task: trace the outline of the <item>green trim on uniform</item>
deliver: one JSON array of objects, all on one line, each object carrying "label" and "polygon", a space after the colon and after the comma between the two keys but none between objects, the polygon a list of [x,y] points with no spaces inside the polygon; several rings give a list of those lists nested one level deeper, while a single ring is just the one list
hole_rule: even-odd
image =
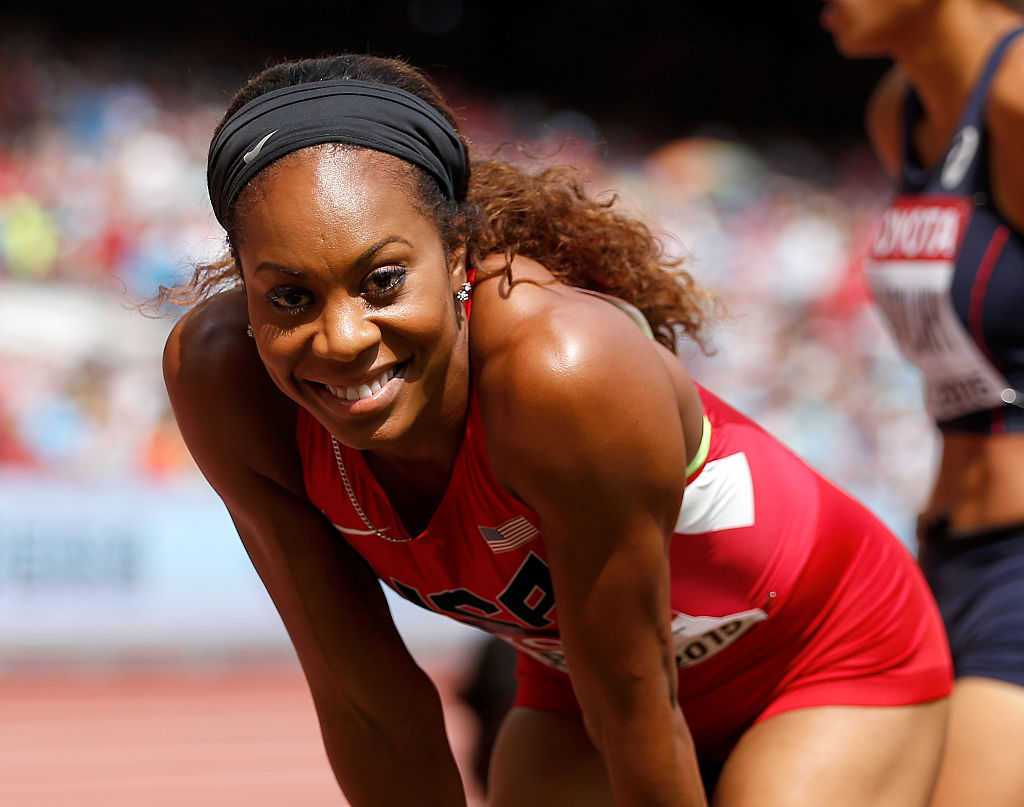
[{"label": "green trim on uniform", "polygon": [[686,468],[685,473],[687,479],[702,466],[706,460],[709,452],[711,433],[711,424],[709,419],[705,413],[703,419],[701,440],[696,454]]}]

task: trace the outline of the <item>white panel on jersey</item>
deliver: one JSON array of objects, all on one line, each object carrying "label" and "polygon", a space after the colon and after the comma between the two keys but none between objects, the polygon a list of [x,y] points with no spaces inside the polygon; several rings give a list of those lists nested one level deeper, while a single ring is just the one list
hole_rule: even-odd
[{"label": "white panel on jersey", "polygon": [[750,468],[745,454],[742,452],[708,462],[697,477],[686,487],[681,508],[674,532],[684,534],[697,534],[720,530],[752,526],[755,522],[754,493]]},{"label": "white panel on jersey", "polygon": [[738,639],[756,624],[768,618],[766,613],[761,609],[752,609],[747,611],[718,617],[702,616],[693,616],[679,612],[674,613],[671,625],[677,666],[682,669],[701,662],[715,655]]},{"label": "white panel on jersey", "polygon": [[865,272],[874,293],[875,302],[886,318],[895,340],[906,357],[920,368],[924,377],[926,410],[937,420],[945,420],[973,412],[999,407],[1003,402],[1001,395],[1010,385],[979,348],[957,314],[950,292],[954,271],[953,261],[916,259],[867,262]]}]

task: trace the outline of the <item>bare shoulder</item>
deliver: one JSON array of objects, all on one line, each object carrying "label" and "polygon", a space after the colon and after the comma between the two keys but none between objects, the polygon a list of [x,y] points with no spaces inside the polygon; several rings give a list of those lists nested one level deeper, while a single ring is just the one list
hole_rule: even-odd
[{"label": "bare shoulder", "polygon": [[229,291],[215,296],[193,308],[174,326],[165,346],[163,360],[164,379],[179,426],[196,461],[221,495],[233,469],[255,471],[297,494],[302,492],[302,479],[294,440],[295,406],[276,388],[265,371],[253,341],[246,334],[247,314],[243,292]]},{"label": "bare shoulder", "polygon": [[629,356],[631,361],[649,361],[656,366],[662,351],[625,312],[603,300],[562,283],[537,261],[521,256],[515,259],[509,272],[504,270],[504,256],[492,256],[480,265],[473,294],[471,344],[475,361],[488,362],[492,359],[533,352],[540,342],[550,344],[561,339],[582,340],[594,350],[607,350],[625,356],[630,346],[634,351]]},{"label": "bare shoulder", "polygon": [[882,78],[872,93],[867,104],[865,120],[867,132],[875,152],[888,174],[894,177],[898,175],[902,158],[903,103],[910,84],[903,73],[898,67],[893,67]]},{"label": "bare shoulder", "polygon": [[664,375],[666,370],[659,351],[663,350],[644,333],[628,315],[614,305],[566,285],[554,277],[544,266],[529,258],[517,257],[510,272],[486,271],[494,265],[485,260],[474,291],[471,342],[474,360],[486,375],[500,364],[502,377],[518,368],[527,373],[566,372],[607,374],[628,365],[634,372]]},{"label": "bare shoulder", "polygon": [[1024,134],[1024,37],[1020,37],[1011,45],[993,79],[986,110],[989,125],[994,135],[1003,138],[1015,137],[1019,143]]},{"label": "bare shoulder", "polygon": [[993,78],[988,101],[988,113],[991,119],[994,114],[1015,112],[1019,116],[1024,103],[1024,46],[1024,37],[1018,36],[1009,46]]},{"label": "bare shoulder", "polygon": [[480,404],[487,434],[488,451],[499,479],[517,494],[527,494],[538,478],[601,485],[595,475],[602,469],[614,469],[616,477],[631,475],[638,485],[678,480],[686,452],[677,382],[686,375],[680,365],[674,374],[657,345],[624,313],[612,305],[557,282],[542,266],[527,259],[516,259],[511,274],[480,281],[474,293],[472,341]]},{"label": "bare shoulder", "polygon": [[1024,137],[1024,37],[1019,37],[1010,47],[993,80],[986,108],[986,116],[991,146],[990,175],[997,206],[1002,214],[1019,230],[1024,229],[1024,151],[1020,148]]}]

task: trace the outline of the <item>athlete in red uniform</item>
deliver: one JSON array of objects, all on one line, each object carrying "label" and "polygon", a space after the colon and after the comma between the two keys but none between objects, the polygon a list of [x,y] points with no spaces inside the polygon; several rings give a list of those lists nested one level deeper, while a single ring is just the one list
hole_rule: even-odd
[{"label": "athlete in red uniform", "polygon": [[840,50],[851,56],[890,56],[896,63],[875,92],[868,109],[868,128],[878,156],[892,175],[898,193],[885,212],[865,271],[900,349],[922,372],[925,404],[942,437],[942,456],[933,491],[919,519],[920,559],[947,627],[956,677],[944,763],[933,803],[934,807],[980,804],[1009,807],[1024,804],[1024,769],[1007,750],[1024,736],[1024,319],[1024,17],[1011,4],[989,0],[831,0],[823,17]]},{"label": "athlete in red uniform", "polygon": [[[754,423],[699,387],[705,415],[706,447],[694,457],[669,553],[672,643],[679,674],[678,698],[706,765],[722,761],[750,723],[790,709],[831,704],[896,705],[943,697],[949,690],[949,667],[931,607],[909,554],[872,515],[818,475]],[[444,496],[422,533],[408,534],[359,451],[342,446],[307,410],[298,412],[298,441],[308,496],[383,581],[411,602],[498,634],[520,650],[518,705],[579,715],[568,676],[546,549],[538,515],[501,487],[490,468],[478,401],[472,395],[465,434]],[[893,614],[927,613],[924,622],[893,620]],[[795,509],[793,491],[799,491],[801,506]]]},{"label": "athlete in red uniform", "polygon": [[494,805],[640,804],[721,805],[925,805],[937,771],[951,672],[937,611],[909,554],[877,520],[738,413],[692,382],[669,348],[679,329],[699,339],[705,295],[663,255],[646,227],[586,198],[558,171],[531,177],[504,163],[469,161],[449,111],[430,84],[402,63],[352,56],[281,65],[258,75],[235,99],[210,148],[209,181],[214,210],[228,232],[231,255],[198,272],[191,289],[201,294],[232,280],[241,285],[198,304],[173,330],[165,355],[166,382],[187,444],[223,500],[292,637],[312,690],[331,764],[352,804],[464,804],[435,692],[395,634],[378,579],[416,603],[501,635],[519,650],[519,694],[496,745],[488,794]]}]

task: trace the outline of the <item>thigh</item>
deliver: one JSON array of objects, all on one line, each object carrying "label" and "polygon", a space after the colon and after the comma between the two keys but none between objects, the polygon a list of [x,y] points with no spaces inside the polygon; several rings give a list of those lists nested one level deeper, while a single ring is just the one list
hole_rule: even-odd
[{"label": "thigh", "polygon": [[910,706],[874,707],[822,706],[780,713],[752,726],[741,738],[724,767],[711,803],[716,807],[816,807],[823,804],[832,807],[927,807],[937,776],[945,737],[948,703],[946,699]]},{"label": "thigh", "polygon": [[580,804],[589,807],[612,807],[613,803],[605,769],[599,753],[590,741],[580,720],[576,717],[535,709],[516,707],[507,716],[497,739],[489,773],[489,806],[494,807],[563,807]]},{"label": "thigh", "polygon": [[1021,749],[1024,736],[1024,687],[986,678],[965,678],[957,681],[951,700],[949,727],[946,750],[932,807],[960,807],[964,805],[985,805],[989,807],[1018,807],[1024,803],[1024,768]]}]

